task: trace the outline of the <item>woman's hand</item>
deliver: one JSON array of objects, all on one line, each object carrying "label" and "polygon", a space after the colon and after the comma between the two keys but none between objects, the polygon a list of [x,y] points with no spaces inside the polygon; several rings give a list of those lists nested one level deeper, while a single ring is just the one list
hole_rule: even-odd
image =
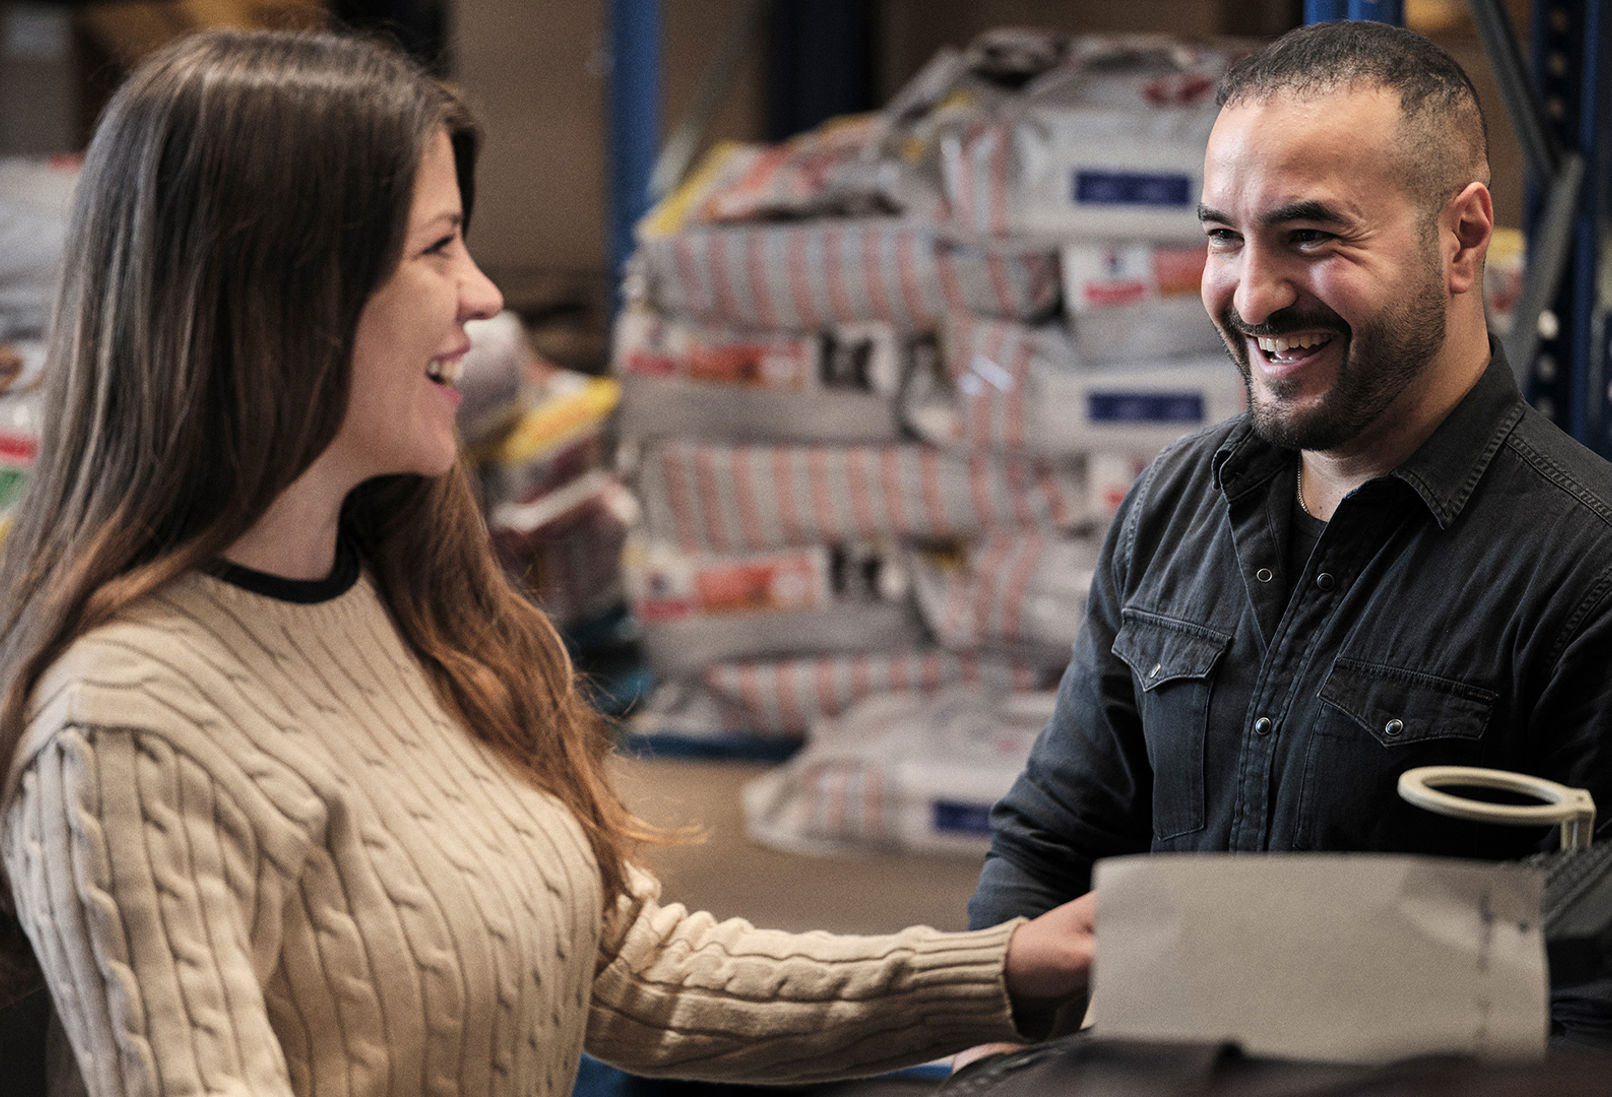
[{"label": "woman's hand", "polygon": [[1096,950],[1095,922],[1096,892],[1092,890],[1079,898],[1057,907],[1018,927],[1010,939],[1006,956],[1005,981],[1016,1015],[1043,1011],[1054,1008],[1088,989]]},{"label": "woman's hand", "polygon": [[[1039,1037],[1078,1029],[1083,1017],[1096,949],[1095,923],[1096,891],[1092,891],[1019,926],[1009,940],[1004,975],[1014,1015],[1023,1032],[1038,1032]],[[976,1046],[957,1054],[952,1061],[953,1072],[987,1056],[1019,1050],[1024,1044],[996,1043]]]}]

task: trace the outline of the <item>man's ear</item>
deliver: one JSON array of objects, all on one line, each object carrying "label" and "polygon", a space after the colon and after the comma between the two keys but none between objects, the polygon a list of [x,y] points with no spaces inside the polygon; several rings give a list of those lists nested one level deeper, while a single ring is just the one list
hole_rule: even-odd
[{"label": "man's ear", "polygon": [[1481,287],[1483,265],[1494,227],[1492,198],[1486,184],[1474,181],[1447,203],[1440,217],[1440,238],[1446,266],[1447,288],[1451,294],[1462,294]]}]

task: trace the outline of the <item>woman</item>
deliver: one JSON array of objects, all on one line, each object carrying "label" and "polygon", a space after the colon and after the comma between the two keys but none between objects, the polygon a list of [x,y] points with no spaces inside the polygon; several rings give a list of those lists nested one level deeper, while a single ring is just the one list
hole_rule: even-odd
[{"label": "woman", "polygon": [[637,1073],[784,1081],[869,1072],[1022,1033],[1085,984],[1091,949],[1089,904],[967,935],[914,928],[884,939],[777,934],[659,904],[654,881],[629,863],[638,828],[605,782],[606,735],[580,698],[558,636],[501,576],[456,457],[453,386],[469,320],[496,312],[501,298],[465,251],[475,131],[456,98],[390,51],[330,35],[210,33],[177,43],[140,68],[109,104],[83,168],[50,350],[49,429],[0,565],[0,757],[6,758],[3,854],[10,894],[91,1094],[568,1094],[581,1048]]}]

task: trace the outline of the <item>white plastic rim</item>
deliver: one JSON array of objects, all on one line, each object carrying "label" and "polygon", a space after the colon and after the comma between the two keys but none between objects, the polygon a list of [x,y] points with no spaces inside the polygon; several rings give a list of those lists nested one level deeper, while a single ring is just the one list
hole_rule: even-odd
[{"label": "white plastic rim", "polygon": [[[1516,825],[1564,824],[1564,844],[1569,843],[1569,829],[1587,836],[1592,829],[1596,810],[1593,799],[1586,790],[1572,788],[1543,778],[1501,770],[1459,766],[1427,766],[1409,769],[1398,778],[1398,793],[1408,802],[1440,814],[1471,820]],[[1444,785],[1501,789],[1538,798],[1542,803],[1522,805],[1489,803],[1439,791]]]}]

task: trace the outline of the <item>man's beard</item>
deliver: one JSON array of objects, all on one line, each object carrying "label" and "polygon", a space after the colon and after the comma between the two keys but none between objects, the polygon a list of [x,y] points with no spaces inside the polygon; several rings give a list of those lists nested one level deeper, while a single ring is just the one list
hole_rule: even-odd
[{"label": "man's beard", "polygon": [[[1389,306],[1355,331],[1330,309],[1292,307],[1275,312],[1261,325],[1246,325],[1229,304],[1218,322],[1223,335],[1236,336],[1225,342],[1229,353],[1244,379],[1253,430],[1276,446],[1317,451],[1336,450],[1362,434],[1427,368],[1445,340],[1446,304],[1436,266],[1419,281],[1410,295]],[[1302,391],[1302,378],[1265,382],[1266,399],[1257,399],[1249,358],[1250,350],[1244,337],[1269,337],[1304,331],[1326,331],[1342,342],[1342,359],[1335,382],[1316,405],[1300,413],[1286,403]]]}]

